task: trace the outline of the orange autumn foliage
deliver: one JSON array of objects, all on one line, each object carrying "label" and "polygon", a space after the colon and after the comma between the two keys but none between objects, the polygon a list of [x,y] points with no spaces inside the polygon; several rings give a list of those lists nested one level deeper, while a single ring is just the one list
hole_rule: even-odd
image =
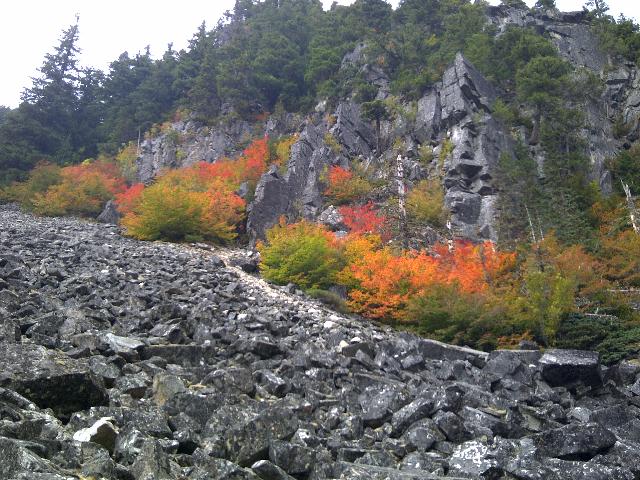
[{"label": "orange autumn foliage", "polygon": [[370,192],[372,188],[370,184],[365,178],[339,166],[331,166],[328,171],[327,180],[328,185],[324,193],[328,197],[336,204],[344,204],[358,199],[364,196]]},{"label": "orange autumn foliage", "polygon": [[482,292],[489,288],[493,281],[502,271],[514,265],[515,258],[514,254],[497,252],[489,241],[478,245],[460,241],[455,243],[453,250],[449,252],[447,245],[435,245],[432,256],[424,252],[405,252],[397,255],[388,247],[362,252],[362,256],[348,265],[339,277],[351,286],[348,304],[352,310],[370,318],[380,319],[407,320],[407,307],[410,299],[424,292],[431,286],[438,284],[457,285],[461,292],[468,293]]},{"label": "orange autumn foliage", "polygon": [[450,252],[447,245],[441,244],[434,245],[433,252],[436,257],[444,283],[450,284],[457,282],[463,291],[468,293],[485,291],[493,283],[499,274],[515,265],[515,254],[511,253],[498,252],[492,242],[486,241],[479,244],[475,244],[469,241],[457,240]]},{"label": "orange autumn foliage", "polygon": [[407,254],[397,255],[388,247],[368,252],[359,260],[347,266],[348,273],[354,285],[349,294],[348,306],[354,311],[370,318],[400,320],[404,318],[405,311],[409,300],[424,288],[423,282],[436,276],[435,262],[426,254]]},{"label": "orange autumn foliage", "polygon": [[58,183],[49,187],[45,192],[35,194],[32,203],[34,211],[39,214],[56,216],[68,215],[94,216],[100,213],[106,202],[125,190],[125,183],[120,174],[118,166],[108,161],[99,160],[92,162],[88,161],[78,165],[65,167],[60,170],[60,178]]}]

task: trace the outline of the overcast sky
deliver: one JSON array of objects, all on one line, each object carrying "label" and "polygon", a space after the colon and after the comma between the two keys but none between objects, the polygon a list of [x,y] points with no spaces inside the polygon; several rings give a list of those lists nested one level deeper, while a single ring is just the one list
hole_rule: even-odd
[{"label": "overcast sky", "polygon": [[[0,104],[13,107],[18,105],[21,91],[31,84],[30,77],[37,75],[37,70],[42,64],[45,54],[52,51],[57,44],[62,31],[74,23],[76,13],[80,16],[80,32],[79,45],[82,50],[81,64],[106,70],[109,63],[126,50],[133,55],[150,45],[153,56],[160,56],[166,49],[168,43],[172,42],[176,50],[184,48],[202,21],[206,21],[208,28],[213,27],[225,11],[233,8],[234,0],[183,0],[179,2],[162,2],[147,0],[112,0],[108,1],[66,0],[23,0],[3,2],[0,24],[0,64],[3,68],[0,78]],[[608,0],[612,13],[617,17],[621,11],[628,17],[640,19],[640,3],[636,0]],[[580,10],[586,0],[557,0],[558,7],[563,11]],[[322,0],[327,9],[333,0]],[[338,0],[342,4],[350,4],[351,0]],[[525,0],[530,6],[536,0]],[[399,0],[390,1],[395,7]],[[500,3],[496,0],[490,3]]]}]

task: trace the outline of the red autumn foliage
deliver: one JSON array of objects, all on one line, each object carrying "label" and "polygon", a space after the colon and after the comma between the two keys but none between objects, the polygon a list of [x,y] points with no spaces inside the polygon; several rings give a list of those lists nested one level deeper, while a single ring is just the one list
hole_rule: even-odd
[{"label": "red autumn foliage", "polygon": [[359,206],[341,206],[338,210],[343,219],[344,223],[352,234],[358,235],[376,233],[382,235],[387,223],[386,217],[378,212],[371,201],[366,204]]},{"label": "red autumn foliage", "polygon": [[138,183],[131,186],[126,190],[120,194],[116,195],[116,202],[118,210],[122,215],[125,215],[133,211],[133,210],[140,201],[141,196],[143,191],[145,187],[143,183]]},{"label": "red autumn foliage", "polygon": [[212,164],[204,162],[198,162],[196,174],[205,182],[215,177],[220,178],[228,182],[235,188],[239,187],[243,182],[247,182],[254,188],[262,174],[266,171],[269,152],[268,151],[268,136],[261,139],[254,140],[243,152],[237,159],[230,159],[222,158]]},{"label": "red autumn foliage", "polygon": [[355,174],[351,171],[338,166],[331,166],[328,172],[327,180],[328,186],[324,193],[328,197],[336,204],[344,204],[358,199],[369,193],[372,187],[368,181],[361,176]]}]

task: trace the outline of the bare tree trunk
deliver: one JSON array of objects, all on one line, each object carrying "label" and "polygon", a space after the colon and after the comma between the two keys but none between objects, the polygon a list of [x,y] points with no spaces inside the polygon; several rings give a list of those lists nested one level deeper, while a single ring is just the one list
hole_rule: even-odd
[{"label": "bare tree trunk", "polygon": [[400,222],[399,226],[402,237],[402,242],[405,247],[407,246],[408,238],[407,216],[405,203],[406,193],[404,181],[404,169],[402,161],[402,156],[399,154],[396,161],[396,175],[398,195],[399,221]]},{"label": "bare tree trunk", "polygon": [[637,214],[635,204],[631,195],[630,188],[627,184],[621,182],[626,196],[627,202],[627,206],[629,211],[629,215],[632,226],[636,234],[640,234],[640,228],[637,223]]},{"label": "bare tree trunk", "polygon": [[532,222],[531,216],[527,205],[525,203],[525,209],[527,214],[529,226],[530,226],[532,240],[533,244],[537,243],[534,226]]}]

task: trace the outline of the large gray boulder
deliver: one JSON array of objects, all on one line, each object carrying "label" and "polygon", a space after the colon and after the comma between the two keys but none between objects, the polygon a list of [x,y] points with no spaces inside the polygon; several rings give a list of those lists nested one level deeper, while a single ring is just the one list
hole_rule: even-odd
[{"label": "large gray boulder", "polygon": [[93,406],[106,405],[108,398],[101,381],[90,370],[88,363],[82,359],[72,359],[63,353],[47,349],[39,345],[17,344],[4,344],[0,350],[0,386],[12,389],[29,399],[42,408],[51,408],[56,414],[64,417],[76,411],[83,410]]},{"label": "large gray boulder", "polygon": [[119,222],[121,217],[120,213],[117,209],[117,206],[114,200],[109,200],[100,214],[96,219],[99,222],[112,225],[117,225]]},{"label": "large gray boulder", "polygon": [[551,386],[571,386],[581,383],[591,386],[598,386],[602,384],[602,379],[600,367],[599,356],[597,352],[574,350],[566,350],[552,349],[546,351],[540,360],[540,365],[543,377]]},{"label": "large gray boulder", "polygon": [[616,442],[616,436],[610,431],[597,423],[588,423],[586,424],[573,424],[564,426],[560,428],[544,432],[534,437],[534,442],[538,449],[539,454],[543,456],[569,460],[584,460],[592,458],[597,454],[611,448]]}]

